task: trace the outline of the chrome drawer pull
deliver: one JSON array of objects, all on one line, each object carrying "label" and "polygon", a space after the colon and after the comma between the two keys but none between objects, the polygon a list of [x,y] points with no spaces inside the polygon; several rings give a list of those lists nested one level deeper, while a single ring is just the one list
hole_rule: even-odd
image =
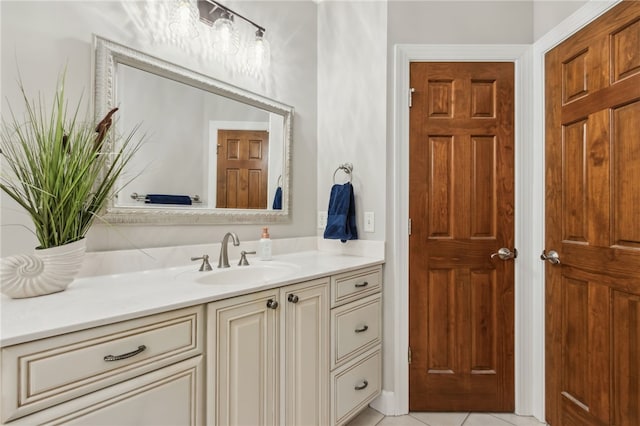
[{"label": "chrome drawer pull", "polygon": [[357,284],[355,284],[355,287],[358,288],[362,288],[367,286],[368,284],[368,283],[366,280],[365,282]]},{"label": "chrome drawer pull", "polygon": [[146,350],[146,346],[144,345],[140,345],[137,349],[131,352],[120,355],[108,355],[103,358],[107,362],[123,360],[124,359],[130,358],[141,353]]},{"label": "chrome drawer pull", "polygon": [[363,383],[360,385],[356,385],[354,388],[354,389],[359,391],[364,389],[368,386],[368,382],[367,380],[363,380]]},{"label": "chrome drawer pull", "polygon": [[357,333],[361,333],[364,332],[368,330],[368,326],[366,325],[365,324],[362,328],[358,328],[354,330],[356,334]]}]

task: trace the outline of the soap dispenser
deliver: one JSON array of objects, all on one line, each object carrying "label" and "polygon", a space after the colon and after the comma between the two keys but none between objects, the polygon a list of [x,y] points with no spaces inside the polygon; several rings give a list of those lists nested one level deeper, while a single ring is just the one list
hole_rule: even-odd
[{"label": "soap dispenser", "polygon": [[261,260],[272,260],[272,242],[268,231],[268,227],[264,227],[262,231],[262,236],[259,242],[259,255]]}]

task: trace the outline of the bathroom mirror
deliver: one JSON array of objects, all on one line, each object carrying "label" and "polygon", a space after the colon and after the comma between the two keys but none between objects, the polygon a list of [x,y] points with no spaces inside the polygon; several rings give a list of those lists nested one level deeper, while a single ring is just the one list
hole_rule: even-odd
[{"label": "bathroom mirror", "polygon": [[144,144],[124,171],[121,185],[134,178],[127,186],[117,192],[108,204],[105,219],[113,223],[172,223],[176,224],[267,223],[283,222],[290,219],[290,171],[293,107],[234,86],[130,48],[96,36],[94,40],[95,66],[95,113],[97,122],[111,109],[117,107],[114,134],[126,134],[139,123],[139,133],[146,135]]}]

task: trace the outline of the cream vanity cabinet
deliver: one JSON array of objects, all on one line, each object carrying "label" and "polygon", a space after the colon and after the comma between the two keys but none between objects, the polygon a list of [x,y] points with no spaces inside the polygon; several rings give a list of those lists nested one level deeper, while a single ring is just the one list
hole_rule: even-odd
[{"label": "cream vanity cabinet", "polygon": [[329,279],[325,278],[211,303],[208,307],[207,356],[207,366],[209,381],[207,387],[207,423],[211,425],[272,425],[281,424],[281,417],[285,425],[328,425],[328,390],[329,358],[327,349],[329,340]]},{"label": "cream vanity cabinet", "polygon": [[249,425],[343,425],[380,393],[381,375],[381,296],[381,266],[373,266],[339,274],[180,309],[4,347],[1,352],[2,378],[0,423],[15,425],[60,424],[107,425],[211,425],[216,426]]},{"label": "cream vanity cabinet", "polygon": [[2,422],[12,421],[12,425],[29,424],[152,425],[195,425],[203,423],[203,363],[203,306],[197,306],[103,326],[2,348]]}]

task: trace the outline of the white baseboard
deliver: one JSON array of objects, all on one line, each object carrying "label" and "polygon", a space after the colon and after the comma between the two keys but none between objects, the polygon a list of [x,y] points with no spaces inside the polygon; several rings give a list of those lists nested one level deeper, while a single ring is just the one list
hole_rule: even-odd
[{"label": "white baseboard", "polygon": [[390,391],[383,390],[380,396],[370,403],[370,407],[381,413],[386,416],[395,416],[407,414],[408,413],[403,413],[397,412],[397,405],[395,399],[395,393]]}]

